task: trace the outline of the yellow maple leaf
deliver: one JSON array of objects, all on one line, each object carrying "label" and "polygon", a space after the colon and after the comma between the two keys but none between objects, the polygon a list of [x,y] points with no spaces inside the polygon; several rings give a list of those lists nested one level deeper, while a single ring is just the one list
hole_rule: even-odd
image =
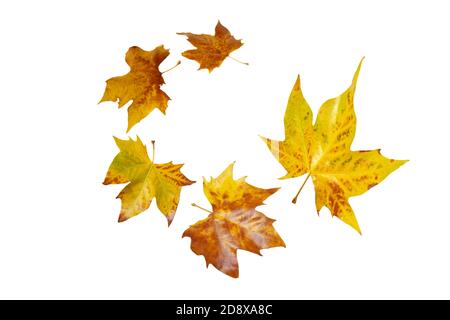
[{"label": "yellow maple leaf", "polygon": [[[187,36],[189,42],[198,49],[188,50],[182,53],[183,56],[191,60],[195,60],[200,64],[199,69],[208,69],[210,73],[215,68],[219,67],[222,63],[231,53],[239,48],[243,45],[242,41],[233,37],[227,28],[225,28],[219,20],[215,28],[215,35],[184,33],[176,33],[178,34]],[[232,59],[240,63],[243,63],[233,58]]]},{"label": "yellow maple leaf", "polygon": [[207,265],[212,264],[219,270],[232,277],[238,277],[239,272],[236,251],[240,249],[259,254],[261,249],[282,246],[286,246],[272,225],[275,220],[268,218],[262,213],[257,211],[256,207],[264,204],[263,201],[278,190],[278,188],[262,189],[251,185],[245,182],[245,177],[235,180],[233,178],[233,163],[216,178],[209,181],[205,179],[203,183],[204,192],[212,207],[212,211],[204,209],[194,204],[193,205],[208,212],[209,216],[191,226],[184,232],[183,237],[190,237],[192,251],[205,257]]},{"label": "yellow maple leaf", "polygon": [[[302,93],[300,86],[300,77],[296,80],[289,99],[284,119],[285,129],[285,141],[277,141],[262,137],[274,156],[286,170],[287,174],[280,179],[297,177],[308,173],[307,180],[311,175],[315,188],[317,213],[324,206],[328,208],[333,216],[337,217],[361,233],[356,217],[348,201],[349,197],[360,195],[381,182],[392,172],[408,160],[396,160],[385,158],[379,150],[365,151],[351,151],[350,148],[356,131],[356,118],[353,103],[357,80],[362,62],[362,59],[353,78],[351,86],[341,95],[327,101],[321,106],[314,127],[312,123],[312,112]],[[304,183],[293,200],[294,204],[303,187]]]},{"label": "yellow maple leaf", "polygon": [[159,88],[165,83],[162,74],[159,70],[159,65],[169,56],[169,51],[162,46],[157,47],[151,51],[146,51],[136,46],[132,46],[126,54],[126,61],[130,68],[130,72],[125,75],[111,78],[106,81],[107,85],[103,96],[99,103],[106,101],[118,102],[119,109],[132,100],[132,104],[128,107],[128,125],[127,132],[136,124],[142,120],[157,107],[164,115],[170,99],[168,95]]},{"label": "yellow maple leaf", "polygon": [[117,196],[122,200],[122,206],[119,218],[119,223],[135,216],[149,208],[153,198],[156,198],[157,205],[159,209],[166,217],[170,226],[176,212],[180,196],[181,187],[195,183],[183,175],[180,170],[183,165],[170,163],[158,164],[149,159],[146,147],[142,142],[138,136],[136,141],[131,139],[125,140],[114,138],[117,145],[120,151],[114,159],[109,168],[103,183],[106,185],[111,184],[120,184],[130,182]]}]

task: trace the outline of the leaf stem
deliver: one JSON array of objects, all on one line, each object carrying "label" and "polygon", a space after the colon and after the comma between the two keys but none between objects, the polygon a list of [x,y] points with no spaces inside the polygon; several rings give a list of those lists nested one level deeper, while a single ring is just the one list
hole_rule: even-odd
[{"label": "leaf stem", "polygon": [[292,203],[294,203],[294,205],[297,201],[297,199],[299,195],[309,178],[311,174],[309,173],[308,175],[301,186],[295,197],[293,198]]},{"label": "leaf stem", "polygon": [[175,65],[172,67],[160,73],[163,74],[167,72],[172,70],[181,64],[181,63],[180,59],[179,61],[177,61],[176,65]]},{"label": "leaf stem", "polygon": [[231,56],[229,56],[227,57],[235,61],[236,62],[240,63],[241,64],[247,65],[248,67],[249,63],[245,62],[243,62]]},{"label": "leaf stem", "polygon": [[151,140],[152,146],[152,163],[154,163],[155,153],[155,140]]},{"label": "leaf stem", "polygon": [[196,207],[211,214],[213,213],[213,212],[202,207],[197,205],[197,204],[194,203],[190,204],[194,207]]}]

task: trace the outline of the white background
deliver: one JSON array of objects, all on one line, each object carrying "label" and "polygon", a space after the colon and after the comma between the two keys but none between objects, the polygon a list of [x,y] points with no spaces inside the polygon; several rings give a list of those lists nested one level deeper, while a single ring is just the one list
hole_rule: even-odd
[{"label": "white background", "polygon": [[[447,34],[450,29],[447,1],[153,1],[3,1],[0,5],[1,174],[0,187],[0,298],[268,298],[450,298],[450,218],[448,204],[450,170],[448,166],[450,47]],[[209,208],[200,183],[183,188],[180,205],[171,228],[153,203],[149,210],[122,224],[117,223],[121,201],[114,199],[123,186],[102,186],[104,175],[117,150],[112,137],[126,138],[127,111],[111,103],[97,104],[104,91],[106,79],[129,72],[124,59],[127,48],[135,44],[148,51],[163,43],[172,53],[160,68],[165,71],[181,59],[183,64],[164,76],[167,84],[162,88],[172,98],[165,117],[157,110],[132,129],[129,136],[139,135],[145,143],[156,140],[156,162],[186,163],[183,171],[192,181],[219,174],[229,163],[236,160],[235,177],[247,175],[250,183],[262,187],[283,187],[259,210],[278,221],[274,224],[288,247],[263,250],[263,257],[239,250],[240,279],[233,279],[212,268],[206,269],[204,259],[190,251],[190,238],[181,239],[182,231],[207,214],[191,206],[191,201]],[[277,181],[285,172],[258,138],[258,134],[283,140],[283,118],[287,99],[297,74],[301,75],[304,94],[316,114],[322,102],[346,90],[361,57],[366,56],[359,79],[355,102],[358,124],[353,150],[381,148],[385,157],[411,160],[368,193],[350,200],[363,232],[361,236],[323,209],[319,218],[315,212],[313,184],[309,181],[296,206],[290,202],[304,178]],[[198,64],[179,55],[192,46],[175,32],[212,33],[218,19],[246,44],[232,55],[251,64],[247,67],[228,59],[214,72],[197,71]]]}]

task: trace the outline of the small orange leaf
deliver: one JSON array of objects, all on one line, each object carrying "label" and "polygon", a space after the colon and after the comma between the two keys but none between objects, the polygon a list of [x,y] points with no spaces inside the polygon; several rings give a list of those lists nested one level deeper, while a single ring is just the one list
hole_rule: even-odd
[{"label": "small orange leaf", "polygon": [[256,207],[264,204],[263,201],[278,190],[278,188],[266,189],[257,188],[245,182],[245,177],[235,180],[233,178],[233,163],[224,170],[220,176],[209,181],[204,180],[203,185],[205,194],[212,206],[213,212],[203,209],[211,213],[208,217],[191,226],[184,232],[183,237],[191,237],[191,250],[198,255],[204,255],[207,265],[212,264],[220,271],[232,277],[237,278],[239,274],[237,257],[236,253],[238,249],[246,250],[260,255],[260,250],[273,247],[286,246],[272,225],[275,220],[266,217],[263,213],[256,211]]},{"label": "small orange leaf", "polygon": [[240,48],[243,44],[241,40],[238,40],[232,36],[228,29],[226,28],[218,21],[215,30],[215,35],[184,33],[176,33],[178,34],[187,36],[189,42],[198,49],[189,50],[182,53],[183,56],[189,59],[197,61],[200,65],[199,69],[208,69],[210,73],[215,68],[219,67],[222,63],[229,55],[232,52]]},{"label": "small orange leaf", "polygon": [[157,107],[164,115],[170,99],[168,95],[159,88],[165,83],[158,66],[169,56],[169,51],[162,46],[157,47],[151,51],[146,51],[136,46],[132,46],[128,51],[125,59],[131,70],[125,75],[111,78],[106,81],[107,85],[103,96],[100,102],[109,101],[118,102],[119,109],[131,100],[133,101],[128,110],[128,125],[127,132],[136,124],[142,120]]}]

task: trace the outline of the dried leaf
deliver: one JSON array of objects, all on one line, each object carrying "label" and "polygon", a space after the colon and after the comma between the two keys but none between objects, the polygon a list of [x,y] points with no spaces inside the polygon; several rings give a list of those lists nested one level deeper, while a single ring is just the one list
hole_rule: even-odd
[{"label": "dried leaf", "polygon": [[151,51],[146,51],[136,46],[132,46],[126,54],[126,61],[130,68],[130,72],[125,75],[111,78],[106,81],[107,85],[103,96],[100,102],[109,101],[118,102],[119,109],[132,100],[133,101],[128,110],[128,125],[127,132],[136,124],[142,120],[157,107],[164,115],[170,98],[159,88],[164,84],[164,80],[158,66],[169,56],[169,51],[162,46],[157,47]]},{"label": "dried leaf", "polygon": [[262,138],[281,165],[286,169],[287,173],[282,179],[297,177],[307,173],[312,177],[316,194],[316,207],[318,213],[324,205],[330,210],[332,215],[337,217],[361,233],[356,217],[348,201],[349,197],[360,195],[379,183],[391,173],[405,163],[405,160],[392,160],[381,155],[380,150],[366,151],[351,151],[350,148],[356,131],[356,116],[354,111],[353,100],[362,60],[361,60],[351,85],[344,93],[336,98],[326,101],[320,109],[314,127],[312,123],[312,112],[302,93],[300,86],[300,79],[298,78],[292,90],[288,103],[284,119],[285,129],[285,141],[279,141]]},{"label": "dried leaf", "polygon": [[208,69],[210,73],[215,68],[219,67],[222,63],[231,53],[239,48],[243,45],[242,41],[234,38],[231,34],[228,29],[223,26],[219,21],[215,28],[215,35],[184,33],[177,33],[180,35],[184,35],[188,37],[188,41],[198,49],[189,50],[182,53],[183,56],[189,59],[197,61],[200,65],[199,69]]},{"label": "dried leaf", "polygon": [[106,185],[111,184],[120,184],[130,182],[117,196],[122,200],[122,206],[119,218],[119,223],[135,216],[149,208],[153,198],[156,198],[158,208],[166,217],[170,226],[176,212],[180,196],[181,187],[195,183],[183,175],[180,170],[183,165],[170,163],[158,164],[149,159],[146,147],[142,142],[138,136],[136,141],[131,139],[125,140],[114,138],[117,145],[120,151],[114,159],[109,168],[105,179],[103,183]]},{"label": "dried leaf", "polygon": [[212,206],[212,211],[206,219],[202,220],[191,226],[184,232],[183,237],[191,237],[191,249],[198,255],[204,255],[207,265],[212,264],[219,270],[232,277],[238,277],[238,264],[236,252],[239,249],[246,250],[258,254],[263,249],[285,245],[283,241],[272,225],[275,220],[268,218],[262,213],[257,211],[256,207],[264,204],[263,201],[278,190],[277,188],[269,189],[261,189],[246,183],[244,177],[237,180],[233,180],[233,163],[224,170],[220,176],[209,181],[204,179],[203,185],[205,194]]}]

